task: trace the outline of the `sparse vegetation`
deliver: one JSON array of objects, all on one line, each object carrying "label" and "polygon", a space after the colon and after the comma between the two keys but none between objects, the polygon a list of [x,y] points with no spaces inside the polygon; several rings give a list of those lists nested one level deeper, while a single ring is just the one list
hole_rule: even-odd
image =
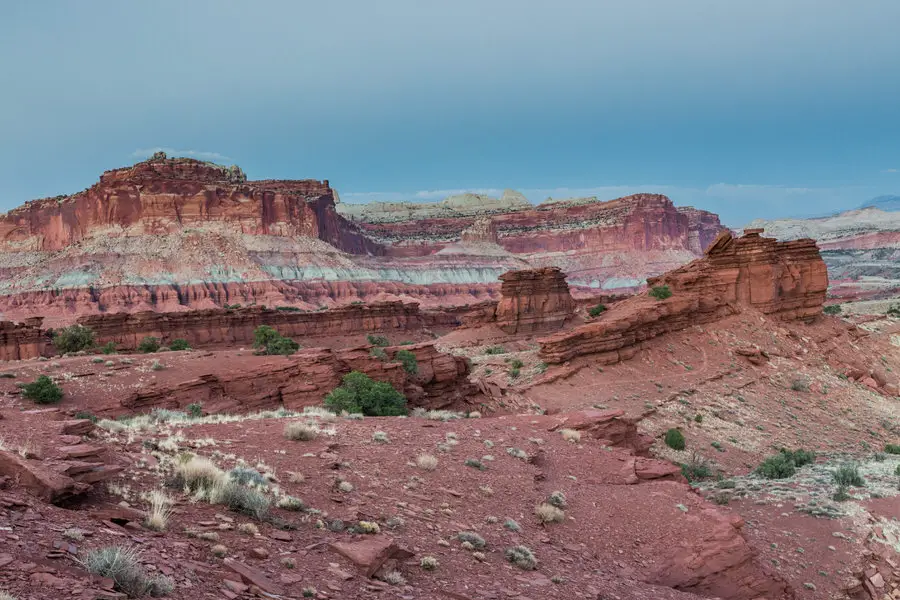
[{"label": "sparse vegetation", "polygon": [[542,524],[553,523],[565,522],[565,512],[553,505],[546,502],[539,504],[535,509],[535,514]]},{"label": "sparse vegetation", "polygon": [[426,556],[421,559],[420,564],[421,567],[426,570],[435,570],[439,565],[439,561],[434,557],[430,556]]},{"label": "sparse vegetation", "polygon": [[810,388],[809,381],[803,377],[799,377],[794,379],[791,383],[791,388],[793,391],[804,392],[809,392]]},{"label": "sparse vegetation", "polygon": [[155,490],[150,493],[148,498],[150,505],[145,523],[148,528],[155,531],[161,531],[165,530],[172,511],[173,500],[163,490]]},{"label": "sparse vegetation", "polygon": [[190,350],[191,346],[189,345],[188,341],[182,338],[179,338],[172,341],[169,346],[170,350],[177,351]]},{"label": "sparse vegetation", "polygon": [[713,476],[713,472],[708,461],[698,452],[694,450],[686,463],[681,464],[681,471],[683,476],[690,482],[711,477]]},{"label": "sparse vegetation", "polygon": [[474,549],[482,549],[486,547],[486,542],[483,537],[475,532],[469,531],[460,531],[456,537],[462,543],[470,543]]},{"label": "sparse vegetation", "polygon": [[848,487],[865,487],[865,481],[860,473],[857,465],[848,463],[840,466],[838,469],[833,472],[833,479],[839,486]]},{"label": "sparse vegetation", "polygon": [[484,354],[489,355],[496,355],[508,353],[504,346],[497,346],[491,346],[485,349]]},{"label": "sparse vegetation", "polygon": [[284,430],[284,437],[290,440],[297,441],[311,441],[315,439],[320,432],[319,428],[314,425],[299,421],[295,421],[285,425]]},{"label": "sparse vegetation", "polygon": [[190,417],[194,419],[202,418],[202,403],[191,403],[186,406],[187,412]]},{"label": "sparse vegetation", "polygon": [[386,432],[380,431],[375,431],[372,436],[372,440],[377,443],[390,443],[390,439]]},{"label": "sparse vegetation", "polygon": [[416,459],[416,465],[421,469],[428,471],[432,471],[436,469],[438,465],[438,459],[432,455],[428,454],[420,454]]},{"label": "sparse vegetation", "polygon": [[370,356],[379,360],[384,361],[388,361],[388,356],[384,348],[378,346],[374,346],[370,351]]},{"label": "sparse vegetation", "polygon": [[72,353],[92,348],[95,343],[94,333],[90,328],[76,324],[55,331],[52,339],[54,347],[61,353]]},{"label": "sparse vegetation", "polygon": [[325,399],[325,406],[335,412],[360,413],[367,416],[398,416],[407,415],[406,398],[388,383],[384,382],[376,382],[366,375],[355,371],[344,376],[341,386],[329,393]]},{"label": "sparse vegetation", "polygon": [[465,465],[470,467],[475,468],[481,471],[486,471],[487,467],[480,461],[472,458],[467,458],[464,463]]},{"label": "sparse vegetation", "polygon": [[537,560],[531,550],[527,546],[521,545],[507,548],[504,554],[507,561],[524,570],[534,570],[537,566]]},{"label": "sparse vegetation", "polygon": [[267,355],[290,355],[297,351],[300,347],[298,343],[291,339],[284,337],[276,330],[269,326],[264,325],[254,329],[254,342],[253,346],[259,353]]},{"label": "sparse vegetation", "polygon": [[900,455],[900,445],[896,444],[886,444],[884,447],[884,452],[890,454],[896,455]]},{"label": "sparse vegetation", "polygon": [[680,430],[673,428],[666,431],[664,441],[667,446],[675,450],[684,450],[686,445],[684,436]]},{"label": "sparse vegetation", "polygon": [[650,296],[658,300],[663,300],[668,298],[672,296],[672,293],[670,289],[667,285],[653,286],[649,292]]},{"label": "sparse vegetation", "polygon": [[517,533],[521,531],[520,525],[514,519],[507,518],[504,522],[503,526],[506,529]]},{"label": "sparse vegetation", "polygon": [[22,388],[22,396],[39,404],[55,404],[61,401],[63,394],[63,390],[46,375],[40,375],[33,383],[25,384]]},{"label": "sparse vegetation", "polygon": [[367,341],[372,345],[378,347],[385,347],[390,346],[390,342],[388,338],[384,336],[379,335],[369,334],[367,337]]},{"label": "sparse vegetation", "polygon": [[157,352],[160,348],[160,341],[158,338],[151,336],[147,336],[142,339],[137,348],[139,352],[147,354],[148,353],[153,353]]},{"label": "sparse vegetation", "polygon": [[815,453],[800,449],[793,451],[782,449],[778,454],[768,458],[756,469],[756,473],[765,478],[770,479],[778,479],[789,478],[795,474],[796,469],[815,461]]},{"label": "sparse vegetation", "polygon": [[304,509],[305,505],[301,499],[288,495],[280,497],[275,504],[279,508],[290,511],[300,511]]},{"label": "sparse vegetation", "polygon": [[106,355],[111,355],[117,353],[116,344],[112,341],[108,341],[105,345],[101,347],[101,352]]},{"label": "sparse vegetation", "polygon": [[592,307],[588,310],[588,314],[592,317],[596,317],[598,316],[607,310],[607,308],[603,303],[599,303]]},{"label": "sparse vegetation", "polygon": [[214,503],[223,505],[233,511],[259,519],[265,518],[270,506],[270,500],[260,491],[232,481],[228,481],[217,486],[212,497]]},{"label": "sparse vegetation", "polygon": [[174,586],[170,578],[162,576],[149,577],[139,561],[139,553],[136,548],[129,548],[118,546],[108,546],[88,551],[80,562],[90,573],[111,579],[116,589],[130,597],[137,598],[147,595],[157,597],[166,595],[172,591]]},{"label": "sparse vegetation", "polygon": [[400,362],[403,366],[404,370],[409,374],[414,375],[418,373],[418,363],[415,354],[408,350],[402,349],[397,351],[394,357],[396,361]]}]

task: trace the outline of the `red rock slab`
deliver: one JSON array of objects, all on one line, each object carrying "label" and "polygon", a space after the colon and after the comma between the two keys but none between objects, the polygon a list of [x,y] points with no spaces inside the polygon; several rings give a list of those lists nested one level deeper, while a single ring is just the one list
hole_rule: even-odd
[{"label": "red rock slab", "polygon": [[240,576],[243,581],[249,585],[255,585],[263,591],[270,594],[281,595],[285,593],[282,587],[269,579],[260,571],[235,560],[230,558],[225,558],[223,562],[226,567]]},{"label": "red rock slab", "polygon": [[411,557],[412,553],[401,549],[397,546],[392,538],[386,536],[372,535],[353,542],[337,542],[329,544],[329,548],[345,557],[361,568],[367,577],[372,577],[388,559],[401,559]]}]

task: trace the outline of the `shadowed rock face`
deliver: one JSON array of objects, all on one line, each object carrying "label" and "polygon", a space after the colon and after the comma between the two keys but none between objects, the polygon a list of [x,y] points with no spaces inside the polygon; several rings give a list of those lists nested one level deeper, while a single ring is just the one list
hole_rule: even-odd
[{"label": "shadowed rock face", "polygon": [[501,275],[501,297],[495,313],[497,325],[504,331],[511,334],[559,330],[574,315],[575,303],[570,293],[564,274],[557,268],[542,268],[544,269],[513,271]]},{"label": "shadowed rock face", "polygon": [[611,364],[634,355],[642,341],[670,332],[713,321],[745,309],[753,309],[784,320],[810,320],[821,313],[828,282],[826,268],[814,241],[809,239],[784,242],[759,236],[759,230],[749,230],[743,238],[733,238],[730,233],[722,232],[706,251],[706,256],[659,277],[647,280],[650,286],[668,286],[672,293],[670,298],[660,301],[644,293],[622,302],[603,314],[599,321],[541,340],[541,355],[547,362],[559,363],[584,354],[598,354],[601,362]]}]

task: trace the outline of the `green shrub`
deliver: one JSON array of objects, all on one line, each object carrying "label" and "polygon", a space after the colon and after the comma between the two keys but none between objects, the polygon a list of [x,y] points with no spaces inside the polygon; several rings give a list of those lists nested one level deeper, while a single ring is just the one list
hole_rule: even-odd
[{"label": "green shrub", "polygon": [[408,350],[403,349],[396,352],[394,359],[401,363],[404,369],[408,374],[415,375],[418,371],[418,366],[416,357],[414,353]]},{"label": "green shrub", "polygon": [[172,341],[169,346],[171,350],[176,351],[190,350],[191,347],[186,339],[179,338]]},{"label": "green shrub", "polygon": [[839,304],[835,304],[824,307],[823,313],[827,315],[837,315],[841,313],[841,307]]},{"label": "green shrub", "polygon": [[202,403],[191,403],[186,406],[187,412],[191,418],[200,418],[202,415]]},{"label": "green shrub", "polygon": [[387,361],[388,357],[386,352],[383,347],[376,346],[371,349],[370,354],[372,357],[382,361]]},{"label": "green shrub", "polygon": [[650,290],[649,295],[654,298],[658,300],[663,300],[668,298],[672,296],[672,293],[670,289],[666,284],[661,286],[655,286]]},{"label": "green shrub", "polygon": [[94,332],[89,328],[76,324],[56,331],[53,336],[53,343],[56,349],[63,353],[70,353],[88,349],[94,346]]},{"label": "green shrub", "polygon": [[884,452],[889,454],[900,455],[900,445],[896,444],[886,444],[884,447]]},{"label": "green shrub", "polygon": [[265,518],[270,506],[270,500],[261,492],[253,488],[242,485],[233,481],[229,481],[216,490],[216,503],[221,504],[233,511],[259,519]]},{"label": "green shrub", "polygon": [[606,311],[607,307],[602,303],[598,303],[598,304],[592,307],[588,310],[588,314],[592,317],[595,317]]},{"label": "green shrub", "polygon": [[467,542],[477,549],[482,549],[486,547],[486,542],[483,537],[476,533],[471,531],[462,531],[457,534],[457,539],[461,542]]},{"label": "green shrub", "polygon": [[837,470],[833,472],[833,479],[838,485],[847,487],[851,486],[856,487],[865,487],[865,479],[860,475],[857,464],[845,464],[840,466]]},{"label": "green shrub", "polygon": [[687,462],[681,464],[681,471],[683,476],[690,482],[702,479],[710,478],[714,474],[707,460],[702,455],[695,451]]},{"label": "green shrub", "polygon": [[237,303],[238,304],[230,304],[224,303],[223,307],[228,310],[237,309],[241,308],[241,304]]},{"label": "green shrub", "polygon": [[274,328],[264,325],[254,329],[254,348],[261,350],[263,354],[270,355],[291,355],[299,349],[299,344],[293,340],[282,336]]},{"label": "green shrub", "polygon": [[276,310],[280,311],[289,312],[300,312],[301,310],[300,308],[291,306],[278,306],[277,305]]},{"label": "green shrub", "polygon": [[34,401],[39,404],[55,404],[61,401],[63,394],[63,390],[46,375],[40,375],[34,382],[24,385],[22,389],[22,395],[26,398]]},{"label": "green shrub", "polygon": [[88,411],[77,411],[74,416],[75,419],[86,419],[91,421],[96,424],[100,419]]},{"label": "green shrub", "polygon": [[521,369],[524,365],[523,361],[519,359],[513,359],[510,363],[511,367],[517,369]]},{"label": "green shrub", "polygon": [[667,446],[675,450],[684,450],[685,446],[685,440],[684,436],[680,430],[673,428],[667,431],[665,435],[664,441]]},{"label": "green shrub", "polygon": [[398,416],[407,414],[406,398],[388,383],[375,381],[363,373],[355,371],[343,376],[342,385],[328,394],[325,399],[325,406],[335,412],[360,413],[367,416]]},{"label": "green shrub", "polygon": [[508,353],[504,346],[492,346],[485,349],[484,354],[489,355],[496,355]]},{"label": "green shrub", "polygon": [[765,478],[770,479],[781,479],[788,478],[794,475],[797,468],[814,462],[815,458],[815,453],[801,449],[790,451],[786,449],[782,449],[778,454],[768,458],[756,469],[756,473]]},{"label": "green shrub", "polygon": [[892,305],[887,311],[887,315],[896,317],[900,317],[900,304],[896,305]]},{"label": "green shrub", "polygon": [[520,375],[520,368],[516,367],[512,368],[511,368],[509,372],[509,376],[512,378],[518,378]]},{"label": "green shrub", "polygon": [[157,338],[152,336],[148,336],[143,338],[138,347],[138,350],[143,353],[154,353],[158,351],[160,347],[160,340]]},{"label": "green shrub", "polygon": [[369,334],[367,337],[367,341],[372,345],[378,347],[385,347],[390,346],[390,342],[385,336]]},{"label": "green shrub", "polygon": [[112,341],[108,341],[105,345],[101,347],[101,352],[106,355],[111,355],[117,353],[116,344]]}]

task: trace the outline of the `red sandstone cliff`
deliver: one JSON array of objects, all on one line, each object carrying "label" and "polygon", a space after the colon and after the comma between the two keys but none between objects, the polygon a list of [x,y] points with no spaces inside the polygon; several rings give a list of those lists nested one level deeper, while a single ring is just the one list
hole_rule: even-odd
[{"label": "red sandstone cliff", "polygon": [[326,181],[305,180],[293,181],[268,180],[247,182],[234,177],[228,168],[189,159],[159,159],[145,161],[130,167],[105,172],[98,183],[79,193],[69,196],[32,201],[6,214],[0,221],[0,240],[7,250],[60,250],[100,231],[113,236],[166,233],[188,227],[214,223],[226,223],[239,233],[256,235],[300,236],[320,239],[342,250],[354,253],[380,253],[381,247],[359,233],[355,227],[335,212],[333,192]]},{"label": "red sandstone cliff", "polygon": [[814,241],[809,239],[785,242],[759,236],[760,230],[749,230],[745,236],[737,239],[725,231],[708,247],[705,257],[658,277],[647,280],[650,286],[668,286],[672,293],[670,299],[658,300],[646,294],[640,294],[618,304],[603,314],[598,321],[541,340],[541,355],[548,363],[559,363],[586,354],[597,354],[597,360],[609,364],[633,356],[642,341],[669,332],[712,321],[747,308],[785,320],[808,320],[820,314],[828,284],[826,268]]}]

